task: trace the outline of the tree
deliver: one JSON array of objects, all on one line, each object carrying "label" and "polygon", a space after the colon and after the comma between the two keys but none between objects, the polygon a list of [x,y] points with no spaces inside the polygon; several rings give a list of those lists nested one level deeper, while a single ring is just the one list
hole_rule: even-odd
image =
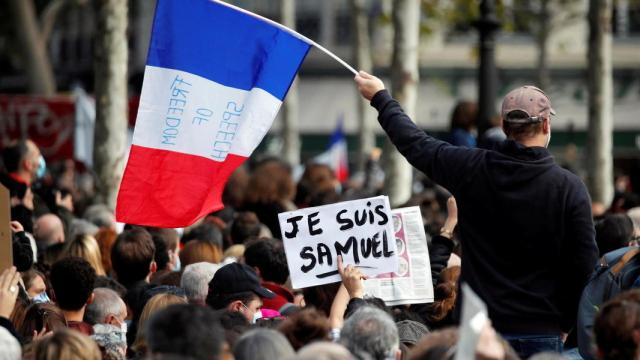
[{"label": "tree", "polygon": [[[372,69],[372,62],[370,41],[369,34],[369,25],[368,16],[366,11],[365,0],[351,0],[350,3],[353,21],[353,49],[357,69],[371,73]],[[375,147],[374,118],[375,114],[366,102],[358,101],[358,155],[357,164],[358,170],[364,170],[367,159],[371,151]]]},{"label": "tree", "polygon": [[97,178],[97,201],[109,205],[113,210],[115,206],[117,192],[124,168],[127,127],[127,75],[128,53],[126,32],[128,7],[127,0],[94,0],[97,23],[95,42],[95,77],[96,121],[94,143],[94,168]]},{"label": "tree", "polygon": [[590,0],[588,16],[589,28],[588,59],[588,113],[589,121],[587,145],[587,183],[593,202],[599,202],[606,206],[611,202],[614,193],[612,178],[612,143],[613,109],[612,61],[611,57],[612,35],[611,23],[612,11],[612,0]]},{"label": "tree", "polygon": [[[417,94],[417,87],[419,79],[418,62],[420,23],[420,0],[393,0],[392,20],[394,31],[394,36],[391,78],[391,90],[393,95],[402,105],[405,111],[411,118],[415,118],[415,113]],[[385,174],[385,192],[390,198],[392,206],[397,206],[405,202],[410,198],[412,191],[412,167],[401,155],[388,138],[384,144],[383,159]]]},{"label": "tree", "polygon": [[[298,92],[297,87],[298,77],[297,74],[288,92],[283,105],[282,120],[283,153],[285,159],[289,164],[294,166],[300,163],[300,137],[298,125]],[[282,24],[292,29],[295,29],[295,0],[281,0],[281,10]]]},{"label": "tree", "polygon": [[[14,24],[17,47],[25,67],[25,72],[28,84],[28,91],[33,94],[49,96],[54,95],[56,90],[55,78],[46,48],[46,40],[43,36],[37,18],[36,10],[33,0],[9,0],[8,3],[12,21]],[[52,17],[48,16],[44,20],[48,20]],[[58,1],[53,3],[57,5]]]}]

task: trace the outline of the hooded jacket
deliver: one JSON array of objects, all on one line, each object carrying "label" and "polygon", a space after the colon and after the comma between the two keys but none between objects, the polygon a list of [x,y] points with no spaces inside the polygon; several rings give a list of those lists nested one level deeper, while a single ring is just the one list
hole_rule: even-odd
[{"label": "hooded jacket", "polygon": [[458,229],[461,240],[463,255],[461,277],[487,304],[494,327],[501,333],[554,334],[568,330],[574,325],[581,292],[598,259],[589,195],[582,181],[575,175],[557,165],[548,150],[542,147],[526,147],[512,140],[505,140],[493,150],[457,147],[431,137],[415,125],[386,90],[381,90],[372,98],[371,105],[379,111],[379,122],[399,151],[413,166],[450,191],[457,200],[459,215]]}]

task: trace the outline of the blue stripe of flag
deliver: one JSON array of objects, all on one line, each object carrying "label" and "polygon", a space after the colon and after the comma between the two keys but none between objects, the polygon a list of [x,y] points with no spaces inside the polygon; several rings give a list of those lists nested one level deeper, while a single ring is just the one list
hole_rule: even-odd
[{"label": "blue stripe of flag", "polygon": [[298,69],[310,48],[309,44],[268,23],[218,3],[207,0],[158,0],[147,62],[148,65],[179,70],[198,75],[226,86],[247,90],[258,87],[283,100]]}]

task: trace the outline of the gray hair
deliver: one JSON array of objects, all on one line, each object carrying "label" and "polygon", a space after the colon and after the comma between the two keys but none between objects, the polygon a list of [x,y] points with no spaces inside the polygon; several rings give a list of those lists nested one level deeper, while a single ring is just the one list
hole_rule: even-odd
[{"label": "gray hair", "polygon": [[99,288],[101,287],[93,289],[94,298],[93,302],[87,305],[84,316],[84,321],[91,325],[100,324],[104,322],[106,317],[111,314],[117,315],[121,313],[125,304],[116,292],[108,288]]},{"label": "gray hair", "polygon": [[204,304],[208,293],[208,285],[216,272],[221,267],[220,265],[207,262],[201,262],[195,263],[186,266],[182,275],[180,285],[185,291],[186,296],[191,303],[200,303]]},{"label": "gray hair", "polygon": [[292,347],[283,334],[275,330],[264,328],[259,328],[249,331],[240,337],[236,343],[233,351],[236,360],[260,360],[283,359],[289,359],[294,357],[295,353]]},{"label": "gray hair", "polygon": [[397,327],[390,315],[380,309],[369,306],[363,306],[351,315],[345,322],[340,335],[340,342],[359,359],[373,359],[377,360],[394,359],[399,348],[399,339]]},{"label": "gray hair", "polygon": [[298,360],[355,360],[354,356],[343,346],[339,344],[326,341],[318,341],[305,346],[299,350],[295,359]]},{"label": "gray hair", "polygon": [[86,220],[82,219],[75,218],[71,220],[69,233],[71,240],[75,238],[79,235],[88,235],[95,236],[99,229],[96,225]]},{"label": "gray hair", "polygon": [[83,218],[88,221],[100,228],[110,228],[115,226],[115,220],[113,212],[104,204],[95,204],[88,207],[83,214]]}]

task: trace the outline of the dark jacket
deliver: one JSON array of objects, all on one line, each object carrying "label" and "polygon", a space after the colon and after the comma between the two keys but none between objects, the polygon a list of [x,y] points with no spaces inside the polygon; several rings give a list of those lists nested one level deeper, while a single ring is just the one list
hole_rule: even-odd
[{"label": "dark jacket", "polygon": [[455,147],[429,136],[415,125],[385,89],[374,96],[370,104],[379,111],[379,122],[397,148],[412,165],[449,190],[457,199],[459,214],[458,229],[462,244],[463,255],[461,281],[467,282],[487,304],[490,316],[496,329],[501,332],[539,334],[566,331],[574,324],[581,291],[598,258],[589,194],[579,178],[558,166],[546,148],[538,147],[526,147],[512,140],[506,140],[494,150]]}]

